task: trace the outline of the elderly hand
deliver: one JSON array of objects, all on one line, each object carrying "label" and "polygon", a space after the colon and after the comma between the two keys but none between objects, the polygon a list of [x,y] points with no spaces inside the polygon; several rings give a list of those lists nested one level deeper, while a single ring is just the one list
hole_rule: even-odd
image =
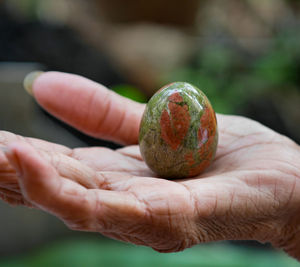
[{"label": "elderly hand", "polygon": [[35,139],[21,137],[7,132],[0,132],[0,140],[4,153],[0,153],[0,187],[2,200],[12,204],[22,204],[41,209],[58,217],[71,229],[99,232],[112,238],[148,246],[160,252],[171,252],[178,251],[199,243],[208,241],[249,239],[272,243],[276,247],[281,248],[300,260],[300,183],[300,149],[297,144],[254,121],[242,117],[217,115],[220,137],[216,158],[213,164],[200,176],[189,179],[171,181],[157,178],[147,167],[141,158],[137,144],[139,124],[144,109],[144,105],[133,102],[117,95],[100,85],[78,76],[53,72],[48,72],[41,75],[34,81],[32,93],[39,104],[55,116],[90,135],[129,145],[116,151],[99,147],[70,149],[62,146]]}]

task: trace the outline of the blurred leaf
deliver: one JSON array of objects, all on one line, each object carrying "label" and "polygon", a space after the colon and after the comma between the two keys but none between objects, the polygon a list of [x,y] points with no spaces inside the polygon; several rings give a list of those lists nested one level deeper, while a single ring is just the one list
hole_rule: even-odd
[{"label": "blurred leaf", "polygon": [[141,91],[134,87],[129,85],[117,85],[119,86],[115,86],[112,88],[111,89],[117,93],[123,96],[138,102],[145,103],[147,102],[147,98],[146,95],[141,92]]},{"label": "blurred leaf", "polygon": [[263,95],[271,94],[277,90],[285,91],[288,90],[300,89],[300,64],[299,33],[292,29],[277,33],[271,43],[270,49],[253,54],[245,53],[242,49],[238,50],[234,46],[230,47],[222,44],[204,44],[195,57],[193,64],[185,66],[173,72],[166,78],[166,82],[177,80],[189,82],[199,87],[209,98],[216,112],[225,113],[234,113],[241,112],[246,106],[249,100],[261,97]]},{"label": "blurred leaf", "polygon": [[198,59],[198,63],[201,67],[203,69],[208,72],[212,72],[212,73],[224,75],[226,71],[228,71],[233,64],[234,60],[234,52],[227,48],[223,46],[219,45],[213,45],[215,46],[210,46],[204,47],[203,51],[199,54]]},{"label": "blurred leaf", "polygon": [[255,72],[259,75],[264,79],[273,85],[277,85],[282,84],[286,82],[290,82],[293,72],[293,67],[294,65],[293,58],[290,54],[285,51],[280,50],[276,50],[269,53],[264,57],[258,60],[255,65]]},{"label": "blurred leaf", "polygon": [[23,17],[27,17],[31,19],[37,19],[37,7],[39,3],[40,0],[6,0],[6,3],[9,7],[15,14],[20,15]]},{"label": "blurred leaf", "polygon": [[248,249],[230,245],[223,243],[218,243],[196,246],[183,252],[177,253],[161,254],[145,247],[139,247],[132,245],[111,241],[91,239],[73,239],[54,243],[34,252],[19,258],[13,258],[0,261],[0,267],[41,267],[39,266],[48,267],[58,266],[71,267],[105,267],[109,266],[120,267],[154,267],[152,266],[161,267],[165,266],[180,267],[184,266],[191,267],[253,267],[251,266],[262,267],[268,266],[277,267],[291,267],[298,266],[298,262],[284,254],[273,251],[266,250]]}]

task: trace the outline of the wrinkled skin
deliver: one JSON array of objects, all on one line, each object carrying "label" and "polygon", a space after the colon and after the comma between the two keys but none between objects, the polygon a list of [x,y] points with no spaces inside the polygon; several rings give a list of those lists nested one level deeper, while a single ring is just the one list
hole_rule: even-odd
[{"label": "wrinkled skin", "polygon": [[19,204],[41,209],[58,217],[69,227],[76,230],[99,232],[109,237],[128,242],[149,246],[160,252],[169,252],[178,251],[202,242],[233,239],[251,239],[263,242],[271,242],[276,248],[282,248],[295,258],[300,259],[300,238],[299,234],[300,208],[300,150],[297,144],[254,121],[242,117],[217,115],[220,137],[216,158],[212,165],[200,176],[189,179],[172,181],[154,178],[152,173],[142,161],[137,144],[139,122],[145,107],[113,94],[103,87],[78,76],[52,72],[41,75],[35,82],[33,90],[36,101],[49,112],[79,129],[95,137],[104,138],[128,145],[116,151],[99,147],[71,149],[58,145],[35,139],[25,138],[6,132],[0,132],[0,144],[6,148],[5,154],[0,152],[0,183],[2,199],[11,204]]}]

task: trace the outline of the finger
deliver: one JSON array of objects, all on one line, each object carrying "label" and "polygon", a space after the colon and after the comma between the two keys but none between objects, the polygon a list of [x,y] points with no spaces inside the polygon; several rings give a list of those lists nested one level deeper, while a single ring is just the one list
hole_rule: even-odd
[{"label": "finger", "polygon": [[[87,188],[97,188],[97,184],[101,183],[103,181],[99,181],[99,178],[95,177],[95,171],[84,163],[70,157],[73,153],[73,150],[61,145],[34,138],[29,138],[13,134],[13,133],[2,131],[0,133],[0,142],[2,145],[6,145],[15,141],[27,143],[31,145],[38,150],[41,155],[53,166],[59,174],[61,176],[77,182],[78,183],[85,186]],[[0,150],[0,186],[4,188],[13,189],[19,190],[19,187],[15,171],[11,165]]]},{"label": "finger", "polygon": [[125,144],[134,144],[138,142],[138,136],[140,120],[145,106],[120,96],[101,85],[82,77],[75,75],[56,72],[48,72],[41,75],[34,81],[33,88],[33,94],[38,103],[50,113],[69,124],[86,133],[97,138],[101,138]]},{"label": "finger", "polygon": [[[90,168],[79,161],[72,158],[68,155],[72,155],[72,150],[64,146],[37,139],[31,138],[26,138],[9,132],[1,131],[0,134],[0,143],[6,145],[15,141],[29,144],[39,151],[40,155],[45,159],[56,169],[60,176],[76,181],[78,183],[83,185],[88,188],[95,188],[98,182],[95,178],[95,172]],[[0,150],[0,186],[4,188],[10,188],[8,189],[19,188],[18,183],[15,171],[11,165]]]},{"label": "finger", "polygon": [[[133,174],[140,173],[136,169],[135,162],[130,162],[131,159],[125,160],[124,157],[111,150],[103,148],[92,148],[88,149],[84,148],[75,149],[70,156],[59,152],[51,151],[38,150],[41,157],[54,167],[59,176],[73,181],[89,189],[105,188],[106,189],[115,189],[115,183],[121,180],[126,181],[130,179]],[[4,188],[18,192],[20,192],[19,185],[15,170],[0,149],[0,188]],[[116,164],[116,156],[117,158],[120,163]],[[113,172],[118,172],[115,176]],[[116,176],[121,178],[114,179]]]},{"label": "finger", "polygon": [[1,199],[5,202],[11,205],[15,205],[13,206],[20,205],[29,207],[33,207],[33,205],[27,201],[20,195],[14,194],[14,192],[9,192],[11,191],[7,190],[0,189],[0,199]]},{"label": "finger", "polygon": [[82,186],[67,179],[61,178],[53,167],[31,146],[25,143],[19,143],[10,144],[5,154],[12,165],[18,174],[20,187],[23,195],[27,201],[40,208],[57,216],[65,221],[74,220],[85,220],[91,206],[90,202],[87,196],[87,190]]},{"label": "finger", "polygon": [[[122,150],[113,150],[101,147],[94,147],[92,148],[78,148],[73,150],[72,157],[78,160],[84,164],[91,167],[94,170],[102,172],[104,171],[115,172],[122,172],[128,174],[139,176],[153,176],[153,174],[150,170],[145,164],[142,159],[137,157],[132,153],[130,155],[130,151],[125,150],[123,154]],[[137,150],[138,150],[138,146],[135,146]],[[129,153],[124,153],[126,151]]]},{"label": "finger", "polygon": [[[44,160],[34,148],[24,143],[15,143],[10,145],[6,155],[9,160],[19,174],[22,193],[29,202],[46,211],[51,213],[65,221],[71,229],[76,229],[92,231],[117,231],[116,227],[123,232],[133,217],[133,213],[138,217],[144,214],[144,208],[137,200],[134,196],[123,192],[118,192],[102,190],[88,190],[82,186],[67,179],[60,177],[54,168]],[[130,219],[127,215],[131,214]]]},{"label": "finger", "polygon": [[[131,170],[130,166],[125,166],[130,163],[121,158],[124,162],[123,164],[118,164],[121,166],[107,166],[99,168],[99,166],[94,166],[84,157],[82,160],[79,156],[83,154],[81,152],[77,156],[75,152],[72,154],[76,157],[73,158],[63,154],[44,152],[40,153],[45,160],[53,166],[58,173],[60,177],[71,180],[83,186],[88,189],[97,189],[120,190],[123,183],[126,184],[131,180],[140,178],[135,175],[136,173],[140,174],[139,171]],[[103,161],[107,163],[107,165],[115,165],[115,161],[105,161],[105,155],[100,153],[100,162],[103,157]],[[81,150],[85,150],[88,154],[88,149],[78,149]],[[89,152],[93,155],[92,151]],[[110,151],[109,149],[104,151]],[[95,153],[94,156],[98,156]]]},{"label": "finger", "polygon": [[[21,136],[5,131],[0,131],[0,148],[5,148],[7,144],[17,141],[27,142],[40,151],[43,151],[51,154],[62,155],[68,155],[72,154],[72,150],[62,145],[52,143],[38,139],[25,137]],[[5,156],[1,150],[0,152],[0,187],[19,192],[19,186],[14,168],[10,164]]]},{"label": "finger", "polygon": [[[67,155],[72,153],[71,149],[65,146],[58,144],[53,143],[39,139],[33,138],[25,137],[6,131],[0,131],[0,144],[4,146],[5,146],[10,143],[12,143],[16,141],[22,141],[26,142],[30,144],[34,147],[39,150],[49,151],[53,152],[62,153]],[[1,157],[0,159],[0,164],[1,162]]]},{"label": "finger", "polygon": [[23,196],[21,194],[11,190],[3,188],[0,188],[0,193],[1,197],[2,197],[6,196],[5,197],[14,199],[19,200],[19,201],[23,199]]},{"label": "finger", "polygon": [[11,184],[16,182],[15,171],[11,166],[2,150],[5,147],[0,147],[0,185],[7,184]]},{"label": "finger", "polygon": [[17,180],[16,174],[14,174],[14,181],[2,182],[1,180],[0,186],[0,190],[2,189],[9,190],[16,193],[20,194],[21,191]]},{"label": "finger", "polygon": [[[83,186],[88,189],[97,189],[118,190],[116,191],[124,190],[131,180],[141,180],[141,175],[146,173],[151,174],[148,170],[135,170],[138,168],[129,160],[124,160],[122,157],[118,158],[118,153],[108,149],[90,148],[91,149],[81,148],[79,149],[75,149],[73,153],[74,158],[66,155],[57,153],[41,152],[40,153],[43,158],[55,168],[59,176],[73,181]],[[89,153],[92,157],[99,158],[99,163],[97,159],[96,164],[89,162]],[[106,159],[110,152],[114,154],[110,157],[114,160]],[[116,163],[116,159],[121,162]],[[140,163],[138,160],[135,164]]]},{"label": "finger", "polygon": [[59,153],[39,151],[40,155],[52,166],[54,167],[59,176],[73,181],[87,188],[98,188],[99,183],[101,182],[97,176],[97,173],[91,168],[87,165],[73,158],[66,155]]}]

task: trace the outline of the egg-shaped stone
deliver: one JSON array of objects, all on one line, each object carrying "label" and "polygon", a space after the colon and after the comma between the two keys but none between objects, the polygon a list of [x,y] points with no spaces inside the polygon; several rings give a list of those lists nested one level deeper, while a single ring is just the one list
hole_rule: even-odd
[{"label": "egg-shaped stone", "polygon": [[213,160],[216,152],[218,141],[218,135],[216,115],[208,99],[202,91],[196,87],[188,83],[182,82],[175,82],[162,88],[152,96],[147,105],[140,124],[139,141],[141,155],[148,166],[152,170],[160,177],[171,179],[190,177],[196,176],[202,172],[208,167]]}]

